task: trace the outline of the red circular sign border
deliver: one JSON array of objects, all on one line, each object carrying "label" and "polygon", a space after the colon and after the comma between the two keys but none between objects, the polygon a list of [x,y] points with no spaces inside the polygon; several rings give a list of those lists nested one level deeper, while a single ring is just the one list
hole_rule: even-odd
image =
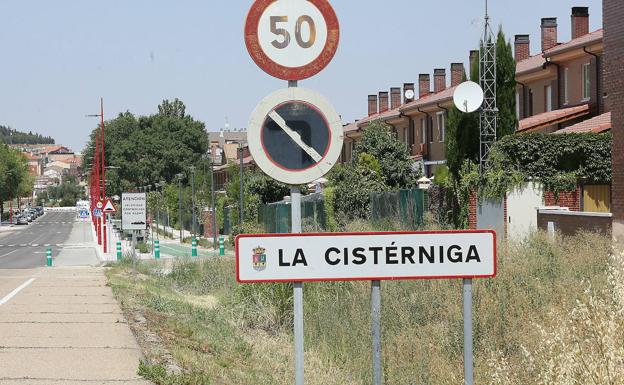
[{"label": "red circular sign border", "polygon": [[259,21],[266,8],[278,0],[255,0],[247,16],[245,24],[245,41],[248,52],[256,64],[263,70],[270,75],[283,80],[301,80],[314,76],[322,70],[331,62],[338,48],[340,33],[338,19],[332,7],[327,0],[307,0],[317,7],[325,19],[327,26],[327,40],[322,52],[315,60],[305,66],[297,67],[289,67],[283,66],[270,59],[262,49],[258,37],[258,27]]}]

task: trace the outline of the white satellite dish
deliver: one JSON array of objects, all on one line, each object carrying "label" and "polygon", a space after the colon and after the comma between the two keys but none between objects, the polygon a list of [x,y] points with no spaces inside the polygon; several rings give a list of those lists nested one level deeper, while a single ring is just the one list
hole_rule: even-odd
[{"label": "white satellite dish", "polygon": [[484,93],[480,86],[476,83],[471,81],[466,81],[459,85],[456,89],[453,97],[455,106],[461,111],[467,113],[474,112],[480,108],[484,100]]},{"label": "white satellite dish", "polygon": [[414,99],[415,95],[415,94],[414,90],[409,89],[407,90],[406,90],[404,95],[405,97],[405,99],[409,100]]}]

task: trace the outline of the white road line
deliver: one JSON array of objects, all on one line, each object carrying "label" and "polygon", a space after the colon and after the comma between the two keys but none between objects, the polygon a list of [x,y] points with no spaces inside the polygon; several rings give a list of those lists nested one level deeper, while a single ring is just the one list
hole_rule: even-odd
[{"label": "white road line", "polygon": [[14,250],[2,255],[0,255],[0,259],[1,258],[17,251],[19,250],[17,249]]},{"label": "white road line", "polygon": [[0,306],[6,303],[17,294],[22,290],[32,283],[35,279],[36,278],[31,278],[25,282],[7,295],[4,298],[0,299]]}]

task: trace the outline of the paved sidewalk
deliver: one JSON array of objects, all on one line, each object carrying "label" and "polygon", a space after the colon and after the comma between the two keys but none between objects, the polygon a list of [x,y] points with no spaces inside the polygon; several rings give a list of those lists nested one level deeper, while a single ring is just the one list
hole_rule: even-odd
[{"label": "paved sidewalk", "polygon": [[126,384],[131,385],[150,384],[137,375],[141,352],[131,331],[110,289],[107,285],[103,267],[54,267],[25,270],[0,270],[0,306],[0,384],[62,385],[87,384]]}]

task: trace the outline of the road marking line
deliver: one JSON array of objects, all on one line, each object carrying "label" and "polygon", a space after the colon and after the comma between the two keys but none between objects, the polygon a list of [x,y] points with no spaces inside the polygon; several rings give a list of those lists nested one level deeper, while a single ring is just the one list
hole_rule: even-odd
[{"label": "road marking line", "polygon": [[22,247],[26,247],[28,245],[26,244],[21,244],[18,246]]},{"label": "road marking line", "polygon": [[40,245],[38,244],[33,244],[30,246],[34,247],[38,247]]},{"label": "road marking line", "polygon": [[14,249],[16,250],[13,250],[5,254],[1,255],[0,254],[0,258],[1,258],[10,254],[14,252],[18,251],[18,249]]},{"label": "road marking line", "polygon": [[0,306],[6,303],[17,294],[22,290],[32,283],[35,279],[36,278],[31,278],[25,282],[7,295],[4,298],[0,299]]},{"label": "road marking line", "polygon": [[13,245],[9,245],[6,247],[15,247],[15,245],[11,244]]}]

